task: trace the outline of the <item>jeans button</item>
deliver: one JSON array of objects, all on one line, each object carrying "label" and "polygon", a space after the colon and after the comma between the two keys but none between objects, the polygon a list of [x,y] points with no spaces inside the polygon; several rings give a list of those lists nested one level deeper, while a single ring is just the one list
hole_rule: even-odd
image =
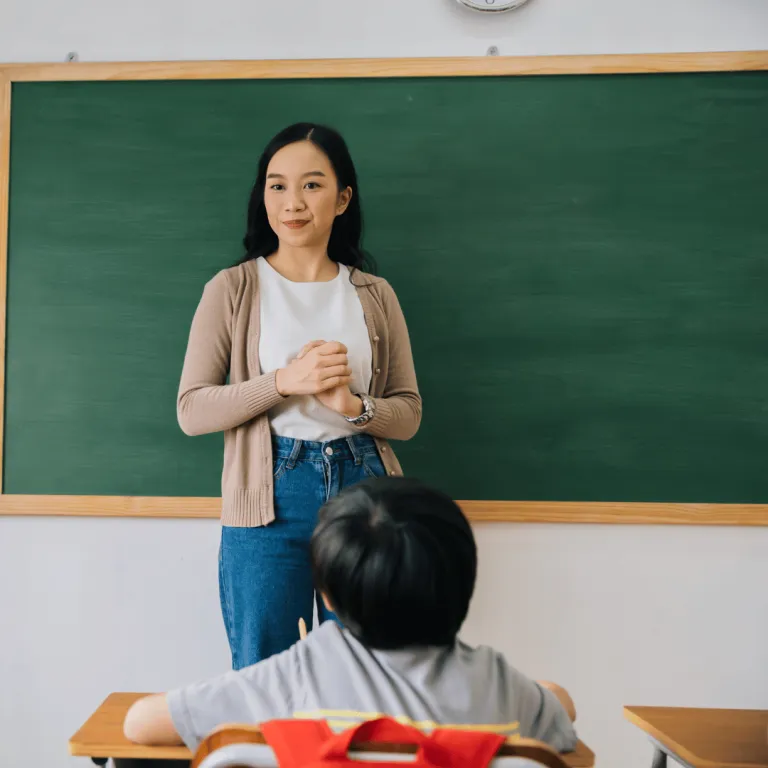
[{"label": "jeans button", "polygon": [[326,455],[330,456],[333,455],[333,448],[329,446],[328,445],[325,449],[325,451]]}]

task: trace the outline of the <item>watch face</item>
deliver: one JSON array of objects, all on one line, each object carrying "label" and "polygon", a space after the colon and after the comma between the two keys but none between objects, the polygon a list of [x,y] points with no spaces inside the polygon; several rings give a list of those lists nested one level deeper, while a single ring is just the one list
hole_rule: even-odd
[{"label": "watch face", "polygon": [[457,0],[461,4],[472,9],[485,12],[499,12],[511,10],[525,4],[529,0]]}]

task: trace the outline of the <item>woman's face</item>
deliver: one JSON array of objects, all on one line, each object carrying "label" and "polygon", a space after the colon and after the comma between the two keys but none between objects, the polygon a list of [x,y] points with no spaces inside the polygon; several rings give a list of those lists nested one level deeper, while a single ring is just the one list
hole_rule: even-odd
[{"label": "woman's face", "polygon": [[337,178],[326,155],[309,141],[301,141],[286,146],[274,155],[268,166],[264,194],[264,201],[270,225],[282,243],[295,247],[327,246],[335,218],[346,210],[352,195],[352,189],[339,190]]}]

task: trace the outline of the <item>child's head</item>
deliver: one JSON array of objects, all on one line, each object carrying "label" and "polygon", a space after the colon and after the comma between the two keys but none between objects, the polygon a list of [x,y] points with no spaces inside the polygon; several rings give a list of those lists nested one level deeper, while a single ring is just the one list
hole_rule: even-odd
[{"label": "child's head", "polygon": [[323,506],[311,543],[311,558],[316,588],[325,596],[345,627],[364,644],[375,649],[394,649],[416,646],[452,644],[467,614],[475,583],[477,562],[475,541],[469,523],[458,506],[447,496],[414,480],[388,477],[363,482],[346,490]]}]

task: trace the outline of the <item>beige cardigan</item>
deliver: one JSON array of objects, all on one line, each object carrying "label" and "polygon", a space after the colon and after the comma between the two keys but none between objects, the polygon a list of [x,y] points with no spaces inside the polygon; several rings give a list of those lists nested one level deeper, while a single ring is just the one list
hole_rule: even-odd
[{"label": "beige cardigan", "polygon": [[[274,520],[272,446],[267,411],[284,399],[276,390],[275,372],[261,373],[259,366],[260,311],[256,262],[252,260],[217,274],[206,286],[192,322],[177,402],[178,423],[187,435],[196,435],[224,431],[224,456],[222,480],[222,523],[228,526],[249,527],[265,525]],[[417,432],[421,419],[422,404],[418,389],[406,323],[394,291],[386,280],[356,271],[351,275],[361,301],[372,347],[373,368],[369,394],[375,399],[375,417],[359,431],[373,435],[386,471],[392,475],[401,474],[400,465],[388,444],[387,439],[408,440]]]}]

